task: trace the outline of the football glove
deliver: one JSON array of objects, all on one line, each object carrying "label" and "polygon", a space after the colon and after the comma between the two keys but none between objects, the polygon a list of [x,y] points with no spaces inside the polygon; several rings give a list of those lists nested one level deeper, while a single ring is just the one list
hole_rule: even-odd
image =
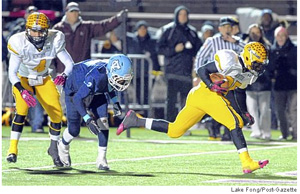
[{"label": "football glove", "polygon": [[242,114],[242,115],[244,122],[245,127],[246,126],[250,126],[254,124],[255,120],[254,119],[250,114],[251,113],[246,112]]},{"label": "football glove", "polygon": [[113,117],[120,116],[122,114],[122,110],[120,105],[119,102],[117,102],[113,104],[113,110],[114,114]]},{"label": "football glove", "polygon": [[220,86],[226,81],[222,80],[214,83],[211,83],[208,87],[210,90],[215,92],[220,93],[218,94],[224,93],[228,91],[229,90]]},{"label": "football glove", "polygon": [[63,73],[59,75],[55,78],[54,83],[56,85],[64,85],[65,81],[66,81],[67,75],[64,73]]},{"label": "football glove", "polygon": [[98,134],[100,131],[100,129],[97,124],[96,121],[91,118],[89,118],[86,122],[88,128],[91,133],[95,135],[99,135]]},{"label": "football glove", "polygon": [[20,91],[22,97],[25,101],[28,106],[28,107],[32,107],[36,106],[36,101],[35,99],[28,90],[23,89],[23,90]]}]

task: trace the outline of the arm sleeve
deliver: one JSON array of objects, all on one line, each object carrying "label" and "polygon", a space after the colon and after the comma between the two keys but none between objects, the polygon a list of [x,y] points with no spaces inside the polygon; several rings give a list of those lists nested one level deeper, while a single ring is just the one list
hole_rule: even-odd
[{"label": "arm sleeve", "polygon": [[11,54],[13,55],[10,56],[8,72],[9,74],[9,79],[12,85],[16,85],[14,84],[21,81],[20,80],[17,75],[17,73],[21,63],[21,59],[16,55]]},{"label": "arm sleeve", "polygon": [[234,90],[233,89],[234,94],[234,98],[238,108],[239,108],[240,112],[243,113],[248,112],[246,102],[246,89],[242,89],[238,88]]},{"label": "arm sleeve", "polygon": [[207,63],[206,65],[202,66],[199,68],[198,67],[197,73],[201,80],[208,86],[212,83],[212,82],[209,75],[212,73],[214,73],[218,72],[217,67],[216,69],[216,65],[214,61]]},{"label": "arm sleeve", "polygon": [[60,31],[56,31],[54,41],[53,39],[53,43],[55,48],[56,53],[58,53],[64,50],[65,48],[66,43],[65,42],[65,35]]},{"label": "arm sleeve", "polygon": [[60,61],[62,61],[65,66],[65,68],[64,73],[68,76],[71,72],[73,68],[74,62],[69,53],[67,52],[65,48],[62,51],[57,54],[57,58],[58,57]]}]

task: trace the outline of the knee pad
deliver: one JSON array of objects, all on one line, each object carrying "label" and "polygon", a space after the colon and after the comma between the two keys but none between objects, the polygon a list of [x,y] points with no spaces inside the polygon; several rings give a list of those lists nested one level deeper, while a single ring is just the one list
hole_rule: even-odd
[{"label": "knee pad", "polygon": [[13,120],[12,127],[12,131],[21,132],[22,132],[24,124],[25,124],[25,118],[26,116],[16,114]]},{"label": "knee pad", "polygon": [[103,117],[98,119],[97,118],[97,123],[101,130],[109,130],[109,126],[107,117]]}]

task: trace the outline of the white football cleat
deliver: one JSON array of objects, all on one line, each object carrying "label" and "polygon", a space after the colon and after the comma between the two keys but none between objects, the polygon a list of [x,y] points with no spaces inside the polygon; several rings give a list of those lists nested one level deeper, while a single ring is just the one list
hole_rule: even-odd
[{"label": "white football cleat", "polygon": [[100,157],[98,156],[96,161],[96,165],[99,170],[107,170],[105,171],[109,170],[109,165],[108,167],[107,161],[105,157],[103,158],[104,157]]},{"label": "white football cleat", "polygon": [[70,146],[68,145],[64,145],[60,140],[58,143],[58,154],[61,161],[64,165],[64,167],[70,167],[71,165],[71,160],[69,152]]}]

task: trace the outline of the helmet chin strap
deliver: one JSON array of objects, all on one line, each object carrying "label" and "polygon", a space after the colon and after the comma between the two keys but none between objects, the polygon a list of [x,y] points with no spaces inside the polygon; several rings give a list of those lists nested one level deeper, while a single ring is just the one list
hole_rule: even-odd
[{"label": "helmet chin strap", "polygon": [[38,51],[42,51],[43,47],[47,37],[46,35],[46,38],[42,37],[41,36],[41,40],[37,42],[32,36],[30,36],[28,31],[26,31],[26,37],[28,40],[28,41],[32,43]]},{"label": "helmet chin strap", "polygon": [[248,69],[246,66],[244,62],[243,57],[239,56],[238,58],[241,65],[242,65],[243,71],[249,70]]}]

